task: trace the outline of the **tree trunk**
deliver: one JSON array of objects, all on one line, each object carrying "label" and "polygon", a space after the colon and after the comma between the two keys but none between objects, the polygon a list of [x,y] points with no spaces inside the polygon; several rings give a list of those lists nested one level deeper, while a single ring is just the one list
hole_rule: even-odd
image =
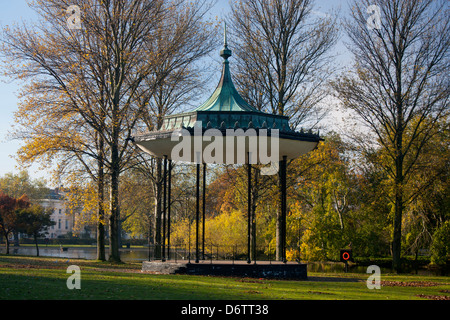
[{"label": "tree trunk", "polygon": [[252,201],[251,206],[251,243],[252,247],[251,254],[251,260],[256,261],[257,243],[256,235],[257,237],[256,230],[256,212],[258,199],[259,175],[259,168],[255,168],[254,173],[255,171],[254,181],[251,200]]},{"label": "tree trunk", "polygon": [[151,261],[152,255],[152,253],[151,248],[153,244],[154,246],[154,238],[152,224],[151,220],[153,215],[152,213],[149,213],[149,221],[148,238],[148,261]]},{"label": "tree trunk", "polygon": [[110,228],[110,252],[109,261],[116,262],[120,262],[119,244],[118,237],[118,195],[118,184],[116,174],[112,174],[111,181],[111,205]]},{"label": "tree trunk", "polygon": [[256,254],[257,250],[256,245],[256,207],[253,203],[251,213],[252,217],[251,222],[251,243],[252,247],[251,254],[251,259],[252,261],[256,261]]},{"label": "tree trunk", "polygon": [[343,210],[338,209],[336,210],[338,214],[339,220],[341,231],[345,230],[344,229],[343,214],[342,210],[343,212]]},{"label": "tree trunk", "polygon": [[396,175],[394,190],[395,194],[395,199],[393,231],[393,244],[392,248],[393,260],[393,269],[397,272],[401,272],[401,246],[402,224],[403,202],[403,160],[401,156],[398,156],[396,162]]},{"label": "tree trunk", "polygon": [[282,217],[280,208],[277,208],[276,230],[276,260],[278,261],[282,261],[283,259],[283,254],[282,256],[283,248],[282,236],[283,234],[282,221]]},{"label": "tree trunk", "polygon": [[18,232],[16,231],[13,232],[14,238],[14,246],[20,246],[20,242]]},{"label": "tree trunk", "polygon": [[[103,223],[102,222],[98,222],[97,229],[97,260],[104,261],[106,261],[105,246],[105,227]],[[103,209],[99,209],[99,218],[101,215],[103,220],[104,218],[104,211]]]},{"label": "tree trunk", "polygon": [[119,172],[118,151],[117,144],[113,144],[111,152],[111,184],[110,199],[111,203],[110,228],[110,253],[109,260],[113,262],[120,262],[119,243],[119,212],[120,214],[119,205]]},{"label": "tree trunk", "polygon": [[[120,86],[116,85],[116,90],[113,95],[112,110],[111,138],[110,147],[111,151],[110,168],[110,219],[110,253],[109,260],[113,262],[121,262],[119,250],[119,222],[120,218],[119,199],[119,186],[120,166],[119,145],[119,137],[120,133],[119,120],[118,122],[119,116]],[[119,83],[120,83],[120,79],[114,79]],[[116,76],[120,75],[118,70],[117,72]]]},{"label": "tree trunk", "polygon": [[402,213],[403,209],[402,198],[401,192],[396,190],[395,205],[394,221],[393,240],[393,248],[392,246],[393,254],[393,269],[397,272],[401,272],[401,244],[402,222]]},{"label": "tree trunk", "polygon": [[106,260],[105,249],[105,228],[104,221],[105,223],[104,208],[104,178],[103,155],[103,140],[104,139],[100,138],[99,144],[100,156],[99,154],[98,165],[99,169],[98,178],[98,211],[97,234],[97,260],[104,261]]},{"label": "tree trunk", "polygon": [[5,234],[6,248],[6,253],[4,254],[8,254],[10,253],[9,250],[10,245],[8,237],[8,234]]},{"label": "tree trunk", "polygon": [[403,116],[404,108],[402,96],[402,54],[397,53],[396,75],[397,89],[395,96],[396,100],[396,119],[395,142],[395,149],[396,153],[395,162],[395,187],[394,185],[395,201],[394,205],[395,207],[393,229],[393,269],[397,272],[401,272],[401,244],[402,224],[403,202],[403,184],[404,180],[403,171],[403,159],[404,161],[403,146],[404,120]]},{"label": "tree trunk", "polygon": [[39,257],[39,253],[38,240],[36,234],[34,234],[34,237],[36,249],[36,256]]}]

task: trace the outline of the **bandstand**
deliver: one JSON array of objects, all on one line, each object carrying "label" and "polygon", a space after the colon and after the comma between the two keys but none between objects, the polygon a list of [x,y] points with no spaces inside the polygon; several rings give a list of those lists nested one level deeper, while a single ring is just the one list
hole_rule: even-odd
[{"label": "bandstand", "polygon": [[[164,186],[163,207],[163,229],[167,227],[167,241],[165,234],[162,243],[162,255],[160,261],[144,261],[142,270],[166,273],[182,273],[287,278],[306,278],[306,264],[286,263],[286,178],[287,162],[315,149],[321,140],[320,135],[310,132],[296,131],[290,128],[288,117],[261,112],[250,105],[240,96],[233,83],[228,59],[233,55],[227,44],[225,26],[224,47],[219,53],[223,60],[222,74],[218,86],[207,101],[192,111],[168,116],[164,118],[162,127],[157,131],[149,132],[134,137],[135,144],[143,151],[155,157],[163,159],[163,182]],[[200,214],[205,215],[205,207],[200,208],[200,173],[203,168],[203,205],[205,201],[205,175],[208,164],[236,164],[245,165],[247,169],[248,192],[247,196],[248,204],[247,261],[241,262],[210,261],[206,262],[200,258],[200,241],[199,236]],[[251,261],[251,190],[252,184],[251,173],[253,163],[266,165],[264,174],[277,174],[279,178],[280,196],[280,220],[281,226],[279,234],[280,252],[278,262]],[[171,180],[171,170],[173,160],[196,164],[196,226],[195,263],[167,261],[170,256],[170,214]]]}]

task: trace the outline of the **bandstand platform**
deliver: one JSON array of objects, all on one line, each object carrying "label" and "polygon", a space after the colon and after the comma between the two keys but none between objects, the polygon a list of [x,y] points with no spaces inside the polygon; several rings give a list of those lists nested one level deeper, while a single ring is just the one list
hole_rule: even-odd
[{"label": "bandstand platform", "polygon": [[212,261],[206,260],[201,260],[197,263],[185,261],[156,261],[144,261],[142,265],[142,272],[149,272],[159,274],[181,274],[196,275],[219,276],[246,277],[253,278],[284,279],[307,280],[307,265],[295,262],[288,262],[284,263],[279,261],[260,261],[249,263],[245,261],[216,260]]}]

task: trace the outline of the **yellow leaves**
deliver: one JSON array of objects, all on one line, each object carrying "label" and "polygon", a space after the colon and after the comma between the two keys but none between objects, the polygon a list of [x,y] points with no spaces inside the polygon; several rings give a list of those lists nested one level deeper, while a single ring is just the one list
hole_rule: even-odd
[{"label": "yellow leaves", "polygon": [[[96,184],[92,182],[87,182],[76,172],[72,172],[66,177],[66,181],[70,183],[64,191],[67,211],[74,217],[75,223],[75,230],[80,231],[85,225],[95,225],[100,222],[106,224],[108,217],[107,213],[101,220],[98,215],[99,205],[97,189]],[[103,207],[105,213],[108,212],[108,204],[104,202]]]},{"label": "yellow leaves", "polygon": [[[213,251],[217,250],[216,246],[220,246],[220,254],[227,254],[232,255],[234,248],[243,249],[243,244],[246,243],[246,220],[242,213],[236,210],[233,210],[229,212],[222,212],[214,217],[207,217],[205,227],[206,231],[205,238],[206,243],[215,245]],[[171,235],[173,243],[189,245],[189,222],[189,218],[181,221],[177,221],[173,226],[172,235]],[[195,224],[192,224],[190,233],[191,235],[191,243],[195,243]],[[210,251],[210,246],[205,249]]]},{"label": "yellow leaves", "polygon": [[286,250],[286,257],[287,261],[293,261],[300,260],[301,257],[300,252],[298,249],[291,249],[293,248]]},{"label": "yellow leaves", "polygon": [[323,249],[313,244],[310,244],[308,241],[312,234],[311,230],[306,230],[304,235],[305,241],[302,242],[300,246],[300,255],[302,258],[302,260],[313,261],[322,261],[326,259],[325,255],[324,254]]}]

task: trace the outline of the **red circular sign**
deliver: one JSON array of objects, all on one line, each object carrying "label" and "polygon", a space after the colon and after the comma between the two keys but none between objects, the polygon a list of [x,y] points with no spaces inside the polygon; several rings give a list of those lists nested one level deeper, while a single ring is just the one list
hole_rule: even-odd
[{"label": "red circular sign", "polygon": [[348,252],[344,252],[342,255],[342,258],[345,260],[349,260],[350,256]]}]

